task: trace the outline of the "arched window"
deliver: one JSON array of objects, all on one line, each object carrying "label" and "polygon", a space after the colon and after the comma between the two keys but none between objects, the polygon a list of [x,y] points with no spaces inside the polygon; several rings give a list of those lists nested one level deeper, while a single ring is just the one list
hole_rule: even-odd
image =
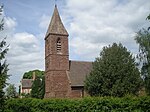
[{"label": "arched window", "polygon": [[57,52],[60,53],[61,51],[61,41],[59,37],[57,40]]}]

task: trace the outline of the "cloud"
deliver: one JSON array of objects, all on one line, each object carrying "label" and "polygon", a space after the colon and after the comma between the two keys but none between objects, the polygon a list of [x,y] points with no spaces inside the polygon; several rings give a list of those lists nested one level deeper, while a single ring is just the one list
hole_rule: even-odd
[{"label": "cloud", "polygon": [[[4,30],[0,31],[0,38],[1,36],[0,40],[1,40],[5,37],[10,36],[12,35],[14,31],[16,26],[17,26],[17,23],[15,18],[5,17],[4,18]],[[2,18],[2,16],[0,20],[1,22]]]},{"label": "cloud", "polygon": [[134,36],[137,31],[141,28],[143,27],[147,27],[147,24],[145,19],[146,17],[149,13],[150,2],[146,0],[141,0],[143,1],[137,0],[128,1],[122,0],[124,1],[116,0],[107,1],[105,0],[89,0],[88,2],[85,0],[68,0],[70,1],[66,1],[67,5],[65,11],[64,9],[65,14],[69,17],[65,17],[66,21],[70,21],[70,24],[66,27],[68,27],[68,31],[70,35],[70,45],[71,49],[70,51],[72,55],[77,55],[81,56],[81,60],[94,60],[94,58],[98,56],[99,52],[103,46],[111,44],[114,42],[120,42],[124,44],[128,49],[134,53],[137,52],[138,48],[134,40]]},{"label": "cloud", "polygon": [[11,30],[9,29],[13,30],[11,29],[15,30],[14,29],[17,25],[16,19],[14,18],[6,17],[5,20],[5,29],[7,30]]},{"label": "cloud", "polygon": [[45,29],[46,29],[50,22],[50,16],[43,14],[41,18],[40,19],[39,27]]},{"label": "cloud", "polygon": [[[22,55],[26,57],[28,55],[32,53],[37,52],[40,50],[40,45],[38,44],[40,44],[37,38],[32,34],[30,34],[25,32],[23,33],[15,33],[11,39],[10,44],[11,45],[10,48],[10,55],[13,56],[18,56]],[[14,51],[16,52],[11,52]]]},{"label": "cloud", "polygon": [[[113,43],[114,42],[120,42],[128,48],[131,52],[136,53],[138,48],[134,40],[134,36],[137,31],[143,27],[147,27],[148,25],[146,20],[146,17],[149,13],[150,2],[147,0],[103,0],[88,0],[65,0],[65,4],[61,4],[58,7],[62,20],[70,36],[69,37],[70,58],[74,60],[88,60],[92,61],[98,56],[101,49],[105,46]],[[25,11],[24,14],[17,13],[15,12],[19,10],[16,8],[14,8],[15,15],[18,15],[16,18],[10,17],[6,17],[5,29],[8,29],[0,33],[0,36],[3,35],[8,37],[7,40],[10,45],[10,49],[7,56],[9,65],[9,72],[12,76],[10,82],[18,84],[24,72],[34,69],[44,69],[44,37],[50,21],[50,16],[49,9],[40,8],[39,2],[36,4],[30,4],[38,6],[33,10],[36,11],[35,15],[30,15],[26,16],[27,11],[28,12],[32,10],[27,10],[20,5],[21,11]],[[30,25],[26,25],[27,22]],[[23,4],[25,2],[20,2]],[[53,13],[53,9],[51,8],[51,9]],[[41,9],[43,11],[40,13]],[[37,25],[38,21],[40,23]],[[63,5],[63,7],[60,6]]]},{"label": "cloud", "polygon": [[11,76],[9,82],[15,84],[18,88],[19,82],[21,79],[23,74],[27,71],[34,70],[32,69],[37,69],[44,70],[44,49],[42,43],[40,42],[41,38],[42,37],[37,37],[36,35],[26,32],[16,32],[17,21],[16,20],[9,17],[6,17],[5,24],[5,29],[1,35],[6,35],[7,37],[7,43],[10,44],[9,50],[7,56],[7,61],[9,65],[9,73]]}]

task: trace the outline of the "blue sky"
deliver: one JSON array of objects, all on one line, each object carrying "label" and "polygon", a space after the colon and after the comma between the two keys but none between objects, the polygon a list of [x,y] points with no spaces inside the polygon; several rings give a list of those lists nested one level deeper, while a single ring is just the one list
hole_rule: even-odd
[{"label": "blue sky", "polygon": [[[150,4],[149,0],[87,0],[57,0],[57,6],[63,22],[69,34],[69,56],[71,60],[75,60],[94,61],[95,57],[97,57],[102,48],[114,42],[121,43],[125,46],[135,55],[138,50],[138,46],[134,40],[135,32],[144,27],[145,29],[150,23],[145,19],[150,12]],[[7,35],[7,41],[10,45],[10,49],[7,58],[9,65],[9,72],[12,76],[10,78],[9,82],[14,84],[18,86],[24,72],[35,69],[39,69],[44,70],[44,37],[52,15],[54,7],[55,1],[53,0],[42,0],[44,1],[36,0],[1,0],[0,3],[4,4],[5,24],[5,31],[1,32],[3,36]]]},{"label": "blue sky", "polygon": [[1,3],[3,3],[5,7],[5,12],[6,16],[8,16],[12,18],[15,18],[16,19],[18,24],[20,24],[16,26],[17,32],[23,32],[25,31],[31,33],[36,34],[40,32],[38,25],[40,17],[44,14],[49,15],[51,15],[53,8],[54,4],[54,0],[50,0],[38,1],[38,4],[36,0],[28,0],[30,1],[24,0],[20,0],[22,1],[16,0],[5,0]]}]

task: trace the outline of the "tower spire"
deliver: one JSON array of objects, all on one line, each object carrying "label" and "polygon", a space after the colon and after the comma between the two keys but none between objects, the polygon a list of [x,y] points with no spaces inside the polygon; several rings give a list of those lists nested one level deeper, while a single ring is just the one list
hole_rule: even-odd
[{"label": "tower spire", "polygon": [[57,7],[56,3],[55,5],[54,12],[53,13],[50,24],[49,25],[46,35],[46,37],[50,34],[56,34],[63,35],[67,35],[68,37],[68,33],[63,24],[60,17]]},{"label": "tower spire", "polygon": [[68,42],[68,34],[61,20],[57,7],[57,5],[55,5],[54,11],[52,16],[51,21],[46,34],[45,41],[45,74],[46,78],[45,83],[45,98],[58,98],[56,97],[62,98],[69,97],[70,88],[69,90],[68,90],[70,83],[69,84],[68,74],[67,74],[69,70],[69,61]]}]

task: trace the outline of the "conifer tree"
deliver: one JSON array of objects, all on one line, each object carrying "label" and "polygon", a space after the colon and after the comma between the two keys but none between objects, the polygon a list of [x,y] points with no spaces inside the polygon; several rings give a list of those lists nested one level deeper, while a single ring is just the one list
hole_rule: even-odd
[{"label": "conifer tree", "polygon": [[115,42],[113,45],[108,47],[104,47],[98,58],[97,57],[95,61],[93,64],[93,69],[90,74],[90,75],[86,77],[85,84],[85,88],[90,95],[93,96],[116,96],[121,97],[127,94],[134,94],[134,95],[138,94],[139,91],[142,84],[142,80],[140,76],[140,73],[137,67],[136,66],[135,60],[132,56],[130,52],[124,47],[123,48],[122,44],[117,45]]},{"label": "conifer tree", "polygon": [[[4,99],[4,91],[3,90],[6,86],[6,80],[7,80],[9,76],[7,75],[8,69],[8,63],[7,65],[5,57],[6,55],[8,50],[8,46],[6,42],[6,38],[4,38],[0,43],[0,112],[3,111],[4,101],[5,97]],[[0,30],[1,32],[4,28],[4,20],[5,19],[1,18],[0,25]],[[0,16],[2,16],[3,10],[3,6],[1,6],[0,9]]]},{"label": "conifer tree", "polygon": [[32,85],[31,96],[31,97],[36,98],[40,98],[40,99],[44,98],[45,90],[45,80],[44,75],[41,79],[41,77],[36,77],[36,78],[33,83]]}]

